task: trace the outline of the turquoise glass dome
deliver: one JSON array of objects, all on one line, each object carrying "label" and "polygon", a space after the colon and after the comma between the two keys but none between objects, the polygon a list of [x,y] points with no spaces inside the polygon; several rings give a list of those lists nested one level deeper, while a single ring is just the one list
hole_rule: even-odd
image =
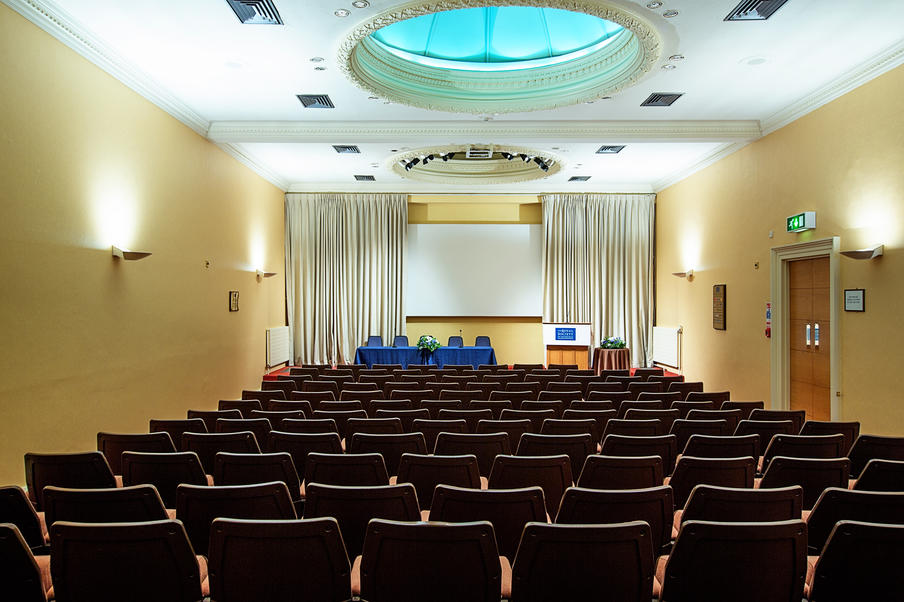
[{"label": "turquoise glass dome", "polygon": [[477,71],[498,71],[543,67],[557,64],[599,51],[625,28],[620,25],[592,15],[554,8],[503,6],[466,8],[433,13],[396,22],[371,34],[369,38],[400,58],[426,66]]}]

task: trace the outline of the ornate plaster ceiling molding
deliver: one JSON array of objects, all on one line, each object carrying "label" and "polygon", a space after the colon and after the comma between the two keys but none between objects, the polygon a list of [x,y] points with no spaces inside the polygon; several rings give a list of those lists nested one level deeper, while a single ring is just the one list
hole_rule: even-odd
[{"label": "ornate plaster ceiling molding", "polygon": [[[392,155],[388,163],[395,173],[407,179],[438,184],[474,185],[511,183],[542,179],[557,173],[562,169],[561,159],[548,152],[519,146],[492,144],[464,144],[439,146],[412,150]],[[491,159],[478,159],[452,158],[447,161],[441,161],[440,156],[449,153],[463,154],[472,148],[486,149],[494,153]],[[544,172],[534,161],[525,162],[521,158],[507,159],[497,156],[501,152],[507,152],[545,159],[549,166],[549,170]],[[409,170],[405,169],[402,164],[411,160],[433,154],[436,158],[428,164],[421,163]]]},{"label": "ornate plaster ceiling molding", "polygon": [[351,139],[363,142],[395,142],[426,137],[436,137],[463,143],[476,139],[511,140],[547,140],[558,142],[566,139],[577,140],[606,140],[656,142],[680,141],[689,142],[728,142],[747,141],[761,137],[762,133],[757,121],[554,121],[500,121],[486,122],[345,122],[214,122],[207,133],[208,138],[217,142],[296,142],[307,143],[334,142],[340,139]]},{"label": "ornate plaster ceiling molding", "polygon": [[[405,4],[380,14],[355,28],[341,45],[337,63],[354,83],[369,92],[398,103],[435,110],[465,113],[497,113],[530,111],[567,106],[613,94],[633,85],[651,70],[662,54],[662,40],[653,25],[624,8],[598,0],[448,0],[425,2],[421,0]],[[456,70],[420,64],[403,59],[368,38],[374,31],[404,20],[438,12],[488,6],[518,6],[554,8],[587,14],[621,25],[625,30],[615,36],[610,44],[586,56],[550,66],[516,70],[478,72]]]}]

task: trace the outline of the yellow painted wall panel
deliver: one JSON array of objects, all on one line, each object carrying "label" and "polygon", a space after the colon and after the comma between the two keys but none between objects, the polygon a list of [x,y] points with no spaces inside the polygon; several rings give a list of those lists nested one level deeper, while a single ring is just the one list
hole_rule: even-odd
[{"label": "yellow painted wall panel", "polygon": [[[900,404],[900,392],[904,387],[904,372],[900,368],[904,321],[899,303],[904,296],[904,119],[899,106],[887,100],[904,92],[904,67],[899,67],[659,193],[657,201],[657,324],[684,326],[683,353],[684,371],[689,380],[703,380],[710,390],[731,389],[733,399],[770,399],[770,340],[764,337],[765,303],[770,300],[770,248],[800,241],[840,236],[841,249],[856,249],[884,242],[886,255],[875,261],[855,261],[841,257],[840,288],[866,288],[866,313],[840,313],[841,384],[843,419],[862,421],[863,432],[904,435],[904,404]],[[715,331],[711,323],[712,284],[727,284],[727,331]],[[785,233],[785,217],[806,210],[817,211],[817,229],[799,234]],[[696,270],[693,282],[674,278],[670,273],[690,268]]]},{"label": "yellow painted wall panel", "polygon": [[[257,283],[254,268],[284,272],[283,193],[176,120],[8,8],[0,5],[0,218],[0,272],[5,280],[0,295],[0,483],[24,483],[23,454],[27,451],[61,452],[96,449],[97,431],[146,432],[149,418],[181,418],[188,408],[212,409],[220,398],[237,398],[243,388],[256,388],[265,369],[265,328],[286,324],[284,275]],[[112,259],[111,244],[154,253],[137,263]],[[228,290],[240,290],[240,312],[227,312]]]}]

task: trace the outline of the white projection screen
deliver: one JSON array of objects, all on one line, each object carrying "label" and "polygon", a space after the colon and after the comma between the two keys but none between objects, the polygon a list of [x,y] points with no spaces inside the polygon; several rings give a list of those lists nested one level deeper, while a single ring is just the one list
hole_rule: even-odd
[{"label": "white projection screen", "polygon": [[542,312],[542,225],[502,224],[409,224],[408,229],[408,252],[406,296],[406,314],[412,316],[540,316]]}]

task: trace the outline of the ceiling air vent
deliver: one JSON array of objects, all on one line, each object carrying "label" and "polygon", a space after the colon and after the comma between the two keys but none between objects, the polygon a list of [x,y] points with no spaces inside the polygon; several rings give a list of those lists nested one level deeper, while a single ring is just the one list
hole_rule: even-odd
[{"label": "ceiling air vent", "polygon": [[305,108],[314,109],[319,109],[336,108],[327,94],[301,94],[296,96]]},{"label": "ceiling air vent", "polygon": [[599,148],[596,152],[598,154],[616,154],[625,148],[625,145],[604,145]]},{"label": "ceiling air vent", "polygon": [[226,0],[235,13],[238,19],[244,24],[282,25],[283,23],[278,11],[271,0]]},{"label": "ceiling air vent", "polygon": [[488,159],[492,158],[492,150],[488,148],[478,148],[470,147],[466,152],[466,159]]},{"label": "ceiling air vent", "polygon": [[354,145],[332,145],[335,151],[340,154],[359,154],[360,150],[358,146]]},{"label": "ceiling air vent", "polygon": [[568,179],[569,182],[584,182],[588,181],[591,177],[592,176],[573,176]]},{"label": "ceiling air vent", "polygon": [[682,93],[653,93],[639,106],[652,106],[657,107],[670,106],[679,98],[684,94]]},{"label": "ceiling air vent", "polygon": [[724,21],[738,21],[765,20],[772,16],[775,12],[785,4],[787,0],[742,0],[724,19]]},{"label": "ceiling air vent", "polygon": [[372,175],[355,175],[354,178],[358,181],[375,181],[375,177]]}]

